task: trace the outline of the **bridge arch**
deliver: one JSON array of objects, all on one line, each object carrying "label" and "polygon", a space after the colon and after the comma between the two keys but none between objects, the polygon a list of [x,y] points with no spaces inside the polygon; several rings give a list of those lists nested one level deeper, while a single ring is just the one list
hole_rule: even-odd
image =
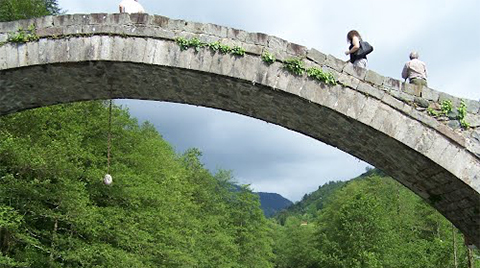
[{"label": "bridge arch", "polygon": [[[474,123],[470,130],[453,129],[418,109],[417,103],[437,103],[447,98],[457,105],[462,100],[428,88],[417,88],[394,79],[382,76],[372,71],[354,67],[332,56],[265,34],[247,32],[215,25],[189,22],[144,14],[89,14],[85,15],[67,15],[4,23],[0,23],[0,95],[0,116],[32,108],[77,101],[115,98],[156,100],[190,104],[234,112],[270,122],[301,133],[338,148],[383,170],[431,204],[464,233],[473,244],[480,245],[480,126]],[[331,85],[300,75],[290,74],[282,65],[289,58],[302,58],[305,64],[332,73],[338,83]],[[219,42],[245,49],[245,55],[224,54],[206,47],[182,50],[176,41],[176,37],[197,38],[204,43]],[[13,43],[8,34],[36,25],[36,35],[39,39],[24,43]],[[480,106],[479,101],[463,100],[468,106],[467,116],[478,123]],[[266,50],[278,59],[270,65],[260,57]]]}]

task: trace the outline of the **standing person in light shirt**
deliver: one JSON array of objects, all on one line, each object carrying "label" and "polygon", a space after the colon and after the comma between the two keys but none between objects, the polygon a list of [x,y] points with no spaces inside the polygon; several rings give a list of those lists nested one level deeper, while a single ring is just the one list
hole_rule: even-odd
[{"label": "standing person in light shirt", "polygon": [[119,9],[120,13],[145,13],[145,11],[141,4],[138,3],[138,0],[122,0],[120,4],[119,5]]},{"label": "standing person in light shirt", "polygon": [[410,55],[410,61],[407,62],[404,67],[402,73],[402,78],[407,79],[409,79],[409,83],[417,85],[427,86],[427,73],[426,64],[418,59],[418,57],[419,57],[417,52],[411,52]]}]

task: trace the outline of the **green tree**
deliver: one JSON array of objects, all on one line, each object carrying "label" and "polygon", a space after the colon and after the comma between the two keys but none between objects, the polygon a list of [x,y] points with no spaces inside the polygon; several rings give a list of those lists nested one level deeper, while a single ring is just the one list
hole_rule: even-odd
[{"label": "green tree", "polygon": [[0,0],[0,21],[10,21],[23,19],[27,19],[36,17],[40,17],[48,15],[55,15],[60,13],[61,11],[56,0]]}]

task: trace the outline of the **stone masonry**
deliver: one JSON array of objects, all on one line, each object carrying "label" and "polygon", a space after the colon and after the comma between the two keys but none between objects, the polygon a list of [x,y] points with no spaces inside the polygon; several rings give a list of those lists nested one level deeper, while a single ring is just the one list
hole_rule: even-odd
[{"label": "stone masonry", "polygon": [[[267,121],[304,134],[338,148],[383,170],[428,202],[461,230],[473,244],[480,246],[480,102],[456,97],[425,87],[419,88],[365,69],[355,67],[330,55],[260,33],[251,33],[212,24],[204,24],[145,14],[88,14],[78,15],[49,16],[37,19],[0,23],[0,116],[42,106],[86,100],[118,98],[146,99],[198,105],[237,113]],[[334,75],[339,85],[331,86],[301,75],[294,75],[283,69],[282,60],[301,57],[306,66],[315,66]],[[224,54],[206,48],[182,50],[175,41],[176,37],[197,38],[203,42],[216,42],[243,47],[247,52],[244,56]],[[34,24],[39,41],[19,43],[8,42],[10,35]],[[471,126],[467,129],[462,129],[455,113],[463,101],[467,108],[465,119]],[[452,114],[433,117],[426,111],[438,111],[446,99],[453,104]],[[260,57],[266,50],[278,59],[271,65],[266,64]]]}]

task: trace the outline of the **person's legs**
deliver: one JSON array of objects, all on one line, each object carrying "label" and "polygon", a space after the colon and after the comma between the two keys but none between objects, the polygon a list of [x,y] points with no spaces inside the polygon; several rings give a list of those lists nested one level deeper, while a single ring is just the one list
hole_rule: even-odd
[{"label": "person's legs", "polygon": [[411,83],[418,86],[427,86],[427,81],[425,79],[413,78],[415,79],[411,79],[410,82]]},{"label": "person's legs", "polygon": [[354,62],[353,65],[359,67],[366,68],[367,64],[367,59],[363,58],[361,59],[359,59]]}]

